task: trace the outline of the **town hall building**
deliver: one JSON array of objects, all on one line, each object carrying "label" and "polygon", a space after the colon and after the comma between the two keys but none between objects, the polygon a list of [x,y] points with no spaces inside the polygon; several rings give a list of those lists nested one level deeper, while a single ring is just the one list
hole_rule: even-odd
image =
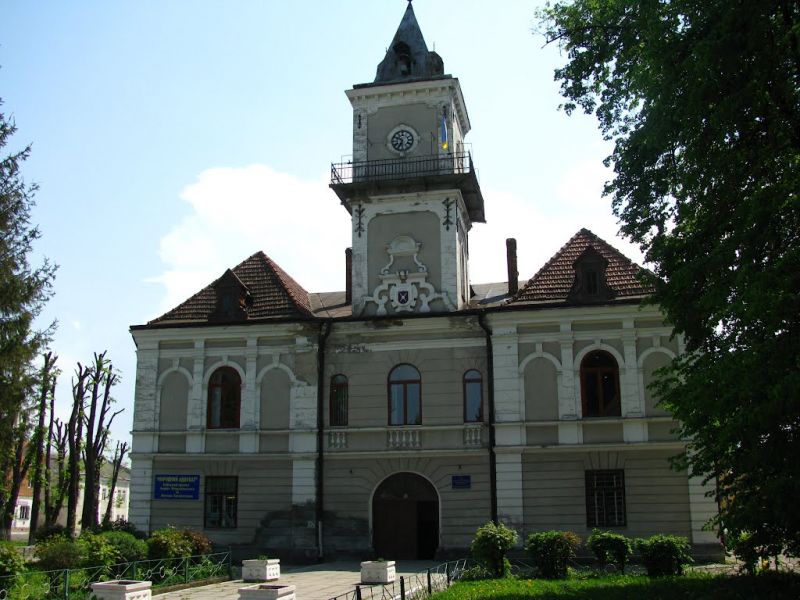
[{"label": "town hall building", "polygon": [[351,217],[352,246],[343,253],[344,292],[309,293],[263,251],[252,255],[180,305],[148,323],[130,328],[138,349],[129,518],[144,531],[175,524],[204,531],[217,544],[304,560],[347,556],[404,559],[464,555],[477,527],[497,519],[526,534],[549,529],[572,530],[585,537],[596,527],[639,537],[659,533],[687,536],[699,552],[718,547],[716,536],[702,527],[717,510],[702,481],[670,468],[669,459],[685,448],[671,416],[657,405],[649,388],[655,372],[684,350],[656,306],[641,304],[650,291],[636,278],[641,268],[586,228],[576,232],[530,280],[518,281],[515,240],[507,240],[507,281],[485,285],[470,280],[469,231],[485,222],[483,194],[464,140],[472,127],[458,79],[445,73],[442,57],[428,50],[410,3],[373,82],[356,85],[346,92],[353,109],[352,161],[332,166],[331,189]]}]

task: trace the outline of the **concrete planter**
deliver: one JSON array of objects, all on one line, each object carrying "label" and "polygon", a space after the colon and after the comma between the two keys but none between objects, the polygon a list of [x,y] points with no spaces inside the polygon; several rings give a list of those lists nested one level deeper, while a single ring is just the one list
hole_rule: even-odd
[{"label": "concrete planter", "polygon": [[295,600],[295,586],[291,585],[259,584],[261,585],[239,588],[239,600]]},{"label": "concrete planter", "polygon": [[280,559],[251,559],[242,561],[242,577],[245,582],[251,582],[274,581],[280,578]]},{"label": "concrete planter", "polygon": [[372,584],[384,584],[394,582],[396,577],[395,561],[366,561],[361,563],[361,582]]},{"label": "concrete planter", "polygon": [[92,594],[99,600],[152,600],[151,587],[152,583],[148,581],[122,580],[111,580],[111,581],[91,583]]}]

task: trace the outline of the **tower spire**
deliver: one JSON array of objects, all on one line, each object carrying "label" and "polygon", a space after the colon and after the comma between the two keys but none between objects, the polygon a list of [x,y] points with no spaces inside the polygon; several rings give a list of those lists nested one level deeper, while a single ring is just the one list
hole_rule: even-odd
[{"label": "tower spire", "polygon": [[385,83],[415,79],[428,79],[438,76],[443,75],[444,71],[442,59],[434,52],[429,51],[413,10],[412,0],[408,0],[407,8],[395,35],[383,60],[378,66],[375,83]]}]

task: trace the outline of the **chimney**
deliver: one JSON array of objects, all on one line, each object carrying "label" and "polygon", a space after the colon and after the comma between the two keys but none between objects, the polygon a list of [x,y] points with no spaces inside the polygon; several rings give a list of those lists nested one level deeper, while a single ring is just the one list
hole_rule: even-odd
[{"label": "chimney", "polygon": [[509,295],[513,295],[517,293],[518,289],[518,275],[519,277],[517,266],[517,243],[515,238],[508,238],[506,241],[508,280],[508,291]]},{"label": "chimney", "polygon": [[346,248],[345,252],[346,262],[346,275],[345,298],[345,304],[352,304],[352,248]]}]

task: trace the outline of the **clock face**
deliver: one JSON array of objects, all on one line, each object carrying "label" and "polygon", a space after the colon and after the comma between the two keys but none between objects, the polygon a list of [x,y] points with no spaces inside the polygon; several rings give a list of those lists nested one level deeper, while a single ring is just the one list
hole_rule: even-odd
[{"label": "clock face", "polygon": [[404,152],[410,150],[414,143],[414,136],[408,129],[400,129],[393,134],[390,140],[391,145],[393,149],[399,152]]}]

